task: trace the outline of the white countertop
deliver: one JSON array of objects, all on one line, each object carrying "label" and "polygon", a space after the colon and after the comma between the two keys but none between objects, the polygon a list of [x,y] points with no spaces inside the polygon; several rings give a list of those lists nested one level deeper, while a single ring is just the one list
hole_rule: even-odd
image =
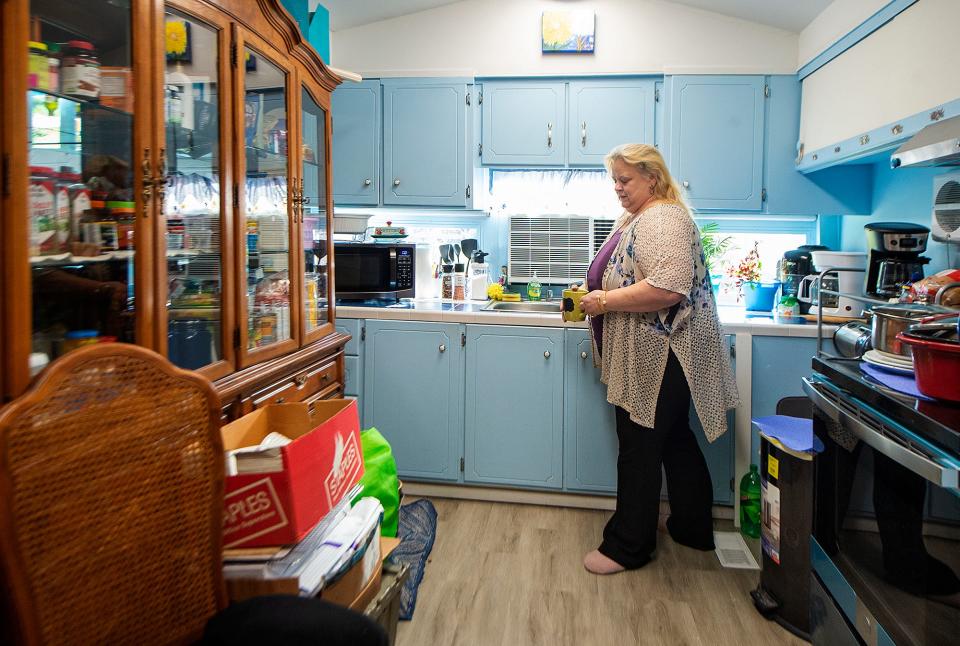
[{"label": "white countertop", "polygon": [[[340,305],[336,307],[336,318],[396,320],[548,327],[587,328],[587,322],[567,323],[557,314],[492,311],[481,311],[487,303],[482,301],[455,301],[444,299],[418,299],[404,301],[398,306],[378,306]],[[718,311],[724,334],[746,333],[763,336],[781,336],[815,338],[817,334],[817,324],[800,319],[777,320],[769,313],[749,313],[740,307],[719,307]],[[824,325],[824,335],[831,338],[836,326]]]}]

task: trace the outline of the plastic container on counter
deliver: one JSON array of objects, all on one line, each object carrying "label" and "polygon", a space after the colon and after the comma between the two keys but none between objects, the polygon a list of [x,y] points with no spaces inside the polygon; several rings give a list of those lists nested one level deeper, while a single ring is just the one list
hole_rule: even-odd
[{"label": "plastic container on counter", "polygon": [[46,43],[37,41],[29,41],[28,68],[28,88],[40,90],[50,90],[49,74],[48,47]]},{"label": "plastic container on counter", "polygon": [[89,41],[74,40],[67,43],[62,55],[60,71],[61,84],[63,93],[75,97],[89,99],[99,99],[101,88],[100,63],[93,46]]}]

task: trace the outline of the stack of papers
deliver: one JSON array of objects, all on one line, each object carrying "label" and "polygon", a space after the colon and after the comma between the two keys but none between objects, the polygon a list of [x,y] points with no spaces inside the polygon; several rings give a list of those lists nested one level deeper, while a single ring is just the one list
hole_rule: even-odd
[{"label": "stack of papers", "polygon": [[265,473],[282,472],[283,466],[281,448],[291,443],[291,439],[277,432],[270,432],[258,445],[243,447],[226,452],[226,476],[232,476],[250,473]]},{"label": "stack of papers", "polygon": [[254,550],[234,550],[225,553],[224,576],[230,579],[296,579],[301,593],[305,596],[312,596],[325,586],[338,578],[359,560],[378,536],[384,510],[378,499],[370,497],[364,498],[351,508],[350,503],[363,489],[359,484],[301,541],[292,547],[267,549],[255,555]]}]

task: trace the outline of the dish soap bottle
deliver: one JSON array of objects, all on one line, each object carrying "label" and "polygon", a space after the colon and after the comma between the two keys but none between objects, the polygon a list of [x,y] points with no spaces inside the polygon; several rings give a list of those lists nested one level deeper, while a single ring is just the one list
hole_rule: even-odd
[{"label": "dish soap bottle", "polygon": [[760,537],[761,503],[761,486],[760,477],[757,465],[751,463],[749,471],[740,481],[740,497],[741,533],[745,536],[752,538]]},{"label": "dish soap bottle", "polygon": [[538,279],[535,270],[533,276],[527,285],[527,294],[530,301],[539,301],[541,297],[542,285]]}]

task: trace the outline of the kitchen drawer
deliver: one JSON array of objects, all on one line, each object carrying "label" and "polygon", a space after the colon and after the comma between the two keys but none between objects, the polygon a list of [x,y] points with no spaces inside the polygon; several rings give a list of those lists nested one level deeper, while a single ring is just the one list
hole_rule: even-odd
[{"label": "kitchen drawer", "polygon": [[314,395],[327,389],[338,382],[338,366],[335,360],[330,362],[315,364],[297,373],[291,377],[253,395],[252,403],[254,410],[270,404],[297,402],[305,401]]},{"label": "kitchen drawer", "polygon": [[352,338],[344,347],[344,354],[356,356],[359,355],[363,319],[350,319],[338,318],[336,321],[336,330],[341,333],[350,334]]},{"label": "kitchen drawer", "polygon": [[359,357],[353,356],[346,356],[344,359],[344,391],[346,395],[359,396],[359,390],[362,380],[360,373],[361,367],[361,363]]}]

